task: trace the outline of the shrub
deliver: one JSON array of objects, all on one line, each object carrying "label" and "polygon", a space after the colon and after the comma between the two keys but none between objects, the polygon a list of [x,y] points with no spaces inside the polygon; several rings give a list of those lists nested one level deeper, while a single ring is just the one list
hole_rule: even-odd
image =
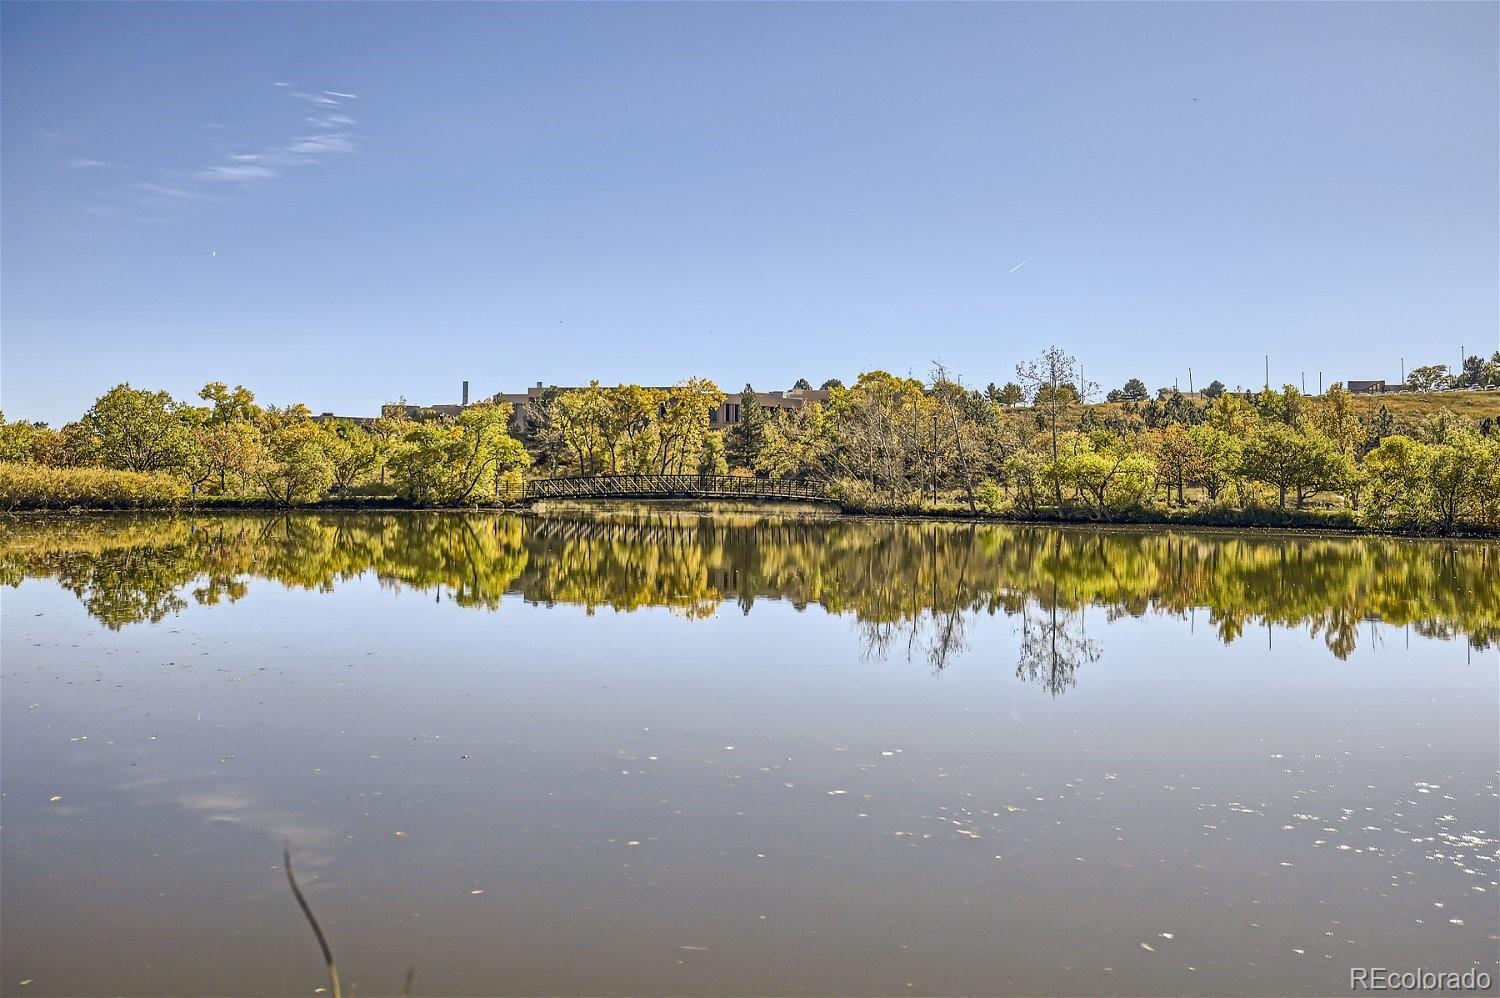
[{"label": "shrub", "polygon": [[129,509],[171,506],[181,502],[187,495],[186,485],[174,476],[161,472],[135,472],[93,468],[55,468],[43,466],[0,463],[0,509],[16,510],[66,509],[76,507],[99,509]]},{"label": "shrub", "polygon": [[1010,497],[1006,494],[999,484],[992,480],[986,479],[978,484],[975,489],[975,499],[980,509],[991,515],[1000,515],[1012,513],[1014,509],[1014,504]]},{"label": "shrub", "polygon": [[921,494],[894,495],[878,489],[871,483],[861,479],[842,477],[833,479],[829,484],[829,495],[840,502],[846,510],[857,512],[903,513],[920,511],[923,507]]}]

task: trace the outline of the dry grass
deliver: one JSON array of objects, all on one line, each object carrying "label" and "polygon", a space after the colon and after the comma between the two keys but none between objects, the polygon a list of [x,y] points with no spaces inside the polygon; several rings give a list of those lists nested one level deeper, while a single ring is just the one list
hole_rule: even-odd
[{"label": "dry grass", "polygon": [[[1424,416],[1444,411],[1478,422],[1486,418],[1500,419],[1500,391],[1457,391],[1437,393],[1400,392],[1376,395],[1352,394],[1351,399],[1356,414],[1366,422],[1374,418],[1383,405],[1399,423],[1412,423]],[[1119,403],[1093,403],[1089,407],[1102,414],[1119,412],[1124,407]],[[1321,404],[1321,397],[1309,397],[1310,404],[1315,408]]]},{"label": "dry grass", "polygon": [[181,481],[165,473],[141,473],[95,468],[55,468],[33,465],[0,463],[0,510],[26,510],[83,508],[98,509],[125,509],[170,507],[185,500],[187,490]]},{"label": "dry grass", "polygon": [[1351,396],[1357,413],[1363,420],[1371,419],[1383,405],[1398,419],[1403,416],[1415,418],[1444,410],[1477,422],[1487,418],[1500,418],[1500,391],[1457,391],[1437,393],[1421,393],[1409,392]]}]

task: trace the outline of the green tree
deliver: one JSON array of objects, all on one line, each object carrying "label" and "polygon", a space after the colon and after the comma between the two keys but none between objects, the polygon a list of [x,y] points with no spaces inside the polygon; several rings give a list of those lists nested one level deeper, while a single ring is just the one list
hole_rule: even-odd
[{"label": "green tree", "polygon": [[204,459],[206,476],[217,479],[216,490],[219,495],[231,494],[230,482],[232,478],[236,489],[245,489],[258,461],[263,455],[261,433],[255,425],[245,420],[235,420],[226,422],[211,421],[197,432]]},{"label": "green tree", "polygon": [[1349,462],[1327,437],[1315,431],[1305,431],[1277,422],[1265,422],[1245,442],[1242,458],[1242,470],[1246,477],[1278,488],[1280,508],[1285,508],[1288,492],[1292,494],[1299,509],[1304,507],[1307,500],[1320,492],[1342,487],[1350,471]]},{"label": "green tree", "polygon": [[764,443],[756,459],[755,469],[758,474],[769,478],[804,480],[821,474],[828,437],[824,408],[814,404],[792,412],[785,417],[771,421],[767,428]]},{"label": "green tree", "polygon": [[411,430],[389,459],[394,482],[406,497],[420,505],[460,505],[484,499],[503,498],[508,474],[530,463],[525,448],[508,433],[509,405],[484,402],[464,409],[456,419],[422,423]]},{"label": "green tree", "polygon": [[341,492],[353,488],[361,478],[370,473],[378,466],[382,455],[377,440],[373,435],[351,420],[332,420],[321,425],[323,448],[333,467],[333,485]]},{"label": "green tree", "polygon": [[708,424],[709,414],[724,402],[724,395],[711,380],[698,378],[691,378],[668,389],[661,395],[654,426],[653,438],[656,449],[652,470],[661,473],[691,473],[696,469],[705,437],[711,433]]},{"label": "green tree", "polygon": [[210,404],[210,413],[206,421],[211,425],[243,420],[253,421],[260,417],[261,409],[255,404],[253,392],[238,384],[234,389],[229,389],[225,382],[210,382],[201,389],[197,396]]},{"label": "green tree", "polygon": [[885,509],[914,505],[920,490],[935,481],[938,451],[933,445],[936,428],[934,405],[920,380],[895,376],[883,371],[863,372],[851,388],[833,390],[827,409],[828,446],[826,452],[829,471],[838,477],[865,483],[867,493],[873,490],[873,503]]},{"label": "green tree", "polygon": [[729,469],[725,454],[723,437],[721,433],[709,432],[701,439],[698,460],[697,471],[700,476],[726,475]]},{"label": "green tree", "polygon": [[317,502],[326,494],[334,479],[333,465],[325,452],[323,435],[315,424],[307,420],[281,426],[269,435],[263,452],[257,455],[252,474],[267,498],[280,505],[290,507]]},{"label": "green tree", "polygon": [[1444,442],[1430,448],[1431,460],[1428,470],[1430,503],[1434,520],[1443,532],[1451,532],[1458,523],[1485,525],[1492,521],[1495,507],[1500,498],[1500,447],[1471,432],[1464,431],[1453,434]]},{"label": "green tree", "polygon": [[726,430],[724,442],[727,459],[732,467],[752,469],[765,441],[769,415],[761,405],[752,387],[748,383],[740,396],[739,420]]},{"label": "green tree", "polygon": [[48,432],[46,425],[24,421],[8,422],[0,411],[0,461],[18,463],[31,463],[36,460],[36,452],[42,440]]},{"label": "green tree", "polygon": [[1199,469],[1203,459],[1196,440],[1179,424],[1171,424],[1156,434],[1153,449],[1158,469],[1166,485],[1169,501],[1171,489],[1175,486],[1177,493],[1176,503],[1180,506],[1185,505],[1185,488],[1188,483],[1199,477]]},{"label": "green tree", "polygon": [[1224,394],[1226,387],[1222,381],[1216,379],[1207,386],[1202,391],[1203,396],[1209,399],[1215,399]]},{"label": "green tree", "polygon": [[1140,378],[1130,378],[1119,391],[1121,399],[1125,401],[1145,401],[1149,396],[1147,386]]},{"label": "green tree", "polygon": [[1455,379],[1450,375],[1446,364],[1420,366],[1409,372],[1405,386],[1413,391],[1428,392],[1444,390],[1453,387]]},{"label": "green tree", "polygon": [[135,471],[180,471],[191,463],[197,450],[193,414],[164,391],[154,392],[136,389],[126,383],[115,387],[97,399],[80,421],[83,429],[94,438],[99,460],[107,467]]},{"label": "green tree", "polygon": [[1217,502],[1224,491],[1234,480],[1240,466],[1242,454],[1242,446],[1239,440],[1210,423],[1201,423],[1187,431],[1188,438],[1197,452],[1198,458],[1189,473],[1191,483],[1203,489],[1210,502]]},{"label": "green tree", "polygon": [[1403,435],[1386,435],[1367,455],[1364,462],[1364,521],[1378,527],[1419,527],[1433,519],[1433,510],[1428,494],[1434,455],[1430,447]]},{"label": "green tree", "polygon": [[1110,520],[1113,514],[1140,505],[1150,490],[1158,471],[1149,456],[1134,448],[1129,442],[1102,431],[1086,436],[1073,434],[1069,446],[1064,447],[1061,457],[1047,468],[1046,474],[1059,485],[1075,490],[1095,518]]}]

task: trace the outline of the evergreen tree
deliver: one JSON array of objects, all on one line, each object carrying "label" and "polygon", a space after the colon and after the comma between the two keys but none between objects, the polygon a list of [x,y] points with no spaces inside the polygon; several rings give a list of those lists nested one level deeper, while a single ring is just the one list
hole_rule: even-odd
[{"label": "evergreen tree", "polygon": [[1218,397],[1224,393],[1226,387],[1222,381],[1216,379],[1203,389],[1202,394],[1207,398],[1213,399]]},{"label": "evergreen tree", "polygon": [[1146,401],[1149,397],[1149,392],[1143,381],[1138,378],[1130,378],[1121,389],[1123,399],[1129,401]]},{"label": "evergreen tree", "polygon": [[1368,427],[1367,435],[1359,450],[1362,456],[1374,450],[1386,437],[1394,435],[1396,430],[1394,418],[1386,405],[1382,404]]},{"label": "evergreen tree", "polygon": [[751,469],[755,467],[755,461],[764,445],[769,414],[760,404],[752,387],[747,383],[740,397],[739,420],[727,429],[724,436],[725,453],[730,466]]}]

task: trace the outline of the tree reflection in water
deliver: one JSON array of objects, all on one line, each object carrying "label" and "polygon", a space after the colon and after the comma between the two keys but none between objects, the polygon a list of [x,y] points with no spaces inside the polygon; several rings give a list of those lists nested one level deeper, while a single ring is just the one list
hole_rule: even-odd
[{"label": "tree reflection in water", "polygon": [[1207,613],[1221,642],[1234,642],[1250,628],[1304,627],[1342,660],[1358,646],[1364,621],[1376,620],[1434,637],[1464,636],[1476,650],[1500,640],[1500,547],[1492,543],[1215,532],[1101,530],[926,521],[912,522],[795,516],[741,511],[691,512],[635,507],[590,514],[310,513],[279,515],[53,517],[0,521],[0,581],[15,586],[25,578],[49,577],[81,599],[90,614],[111,628],[162,620],[188,606],[233,603],[260,579],[325,591],[368,572],[390,587],[420,589],[467,607],[493,611],[505,597],[625,612],[660,606],[691,619],[713,616],[730,603],[748,614],[758,599],[785,600],[800,609],[812,604],[856,620],[866,654],[883,658],[899,651],[940,671],[968,648],[976,618],[1001,614],[1019,619],[1019,676],[1058,694],[1074,686],[1078,667],[1099,659],[1101,647],[1083,633],[1084,611],[1101,607],[1109,618]]},{"label": "tree reflection in water", "polygon": [[1084,616],[1082,611],[1063,608],[1059,605],[1055,583],[1050,598],[1035,605],[1028,604],[1022,610],[1022,635],[1016,673],[1018,678],[1041,684],[1054,698],[1076,685],[1079,666],[1097,661],[1103,652],[1101,646],[1083,632]]}]

